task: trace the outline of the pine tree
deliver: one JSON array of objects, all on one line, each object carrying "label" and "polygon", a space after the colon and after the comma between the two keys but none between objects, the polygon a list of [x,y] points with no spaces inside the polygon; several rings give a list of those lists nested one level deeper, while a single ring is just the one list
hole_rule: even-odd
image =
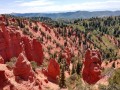
[{"label": "pine tree", "polygon": [[35,32],[39,31],[38,30],[38,26],[35,26],[33,27]]},{"label": "pine tree", "polygon": [[65,73],[64,64],[62,64],[61,67],[61,72],[59,84],[60,88],[65,88],[66,86],[65,79],[65,75],[64,71]]},{"label": "pine tree", "polygon": [[115,62],[113,62],[112,67],[115,68]]},{"label": "pine tree", "polygon": [[80,72],[82,68],[82,62],[81,64],[78,60],[76,71],[77,74],[80,75]]},{"label": "pine tree", "polygon": [[20,21],[20,26],[21,28],[25,28],[25,25],[21,22]]},{"label": "pine tree", "polygon": [[73,63],[71,75],[72,74],[76,73],[75,72],[75,67]]},{"label": "pine tree", "polygon": [[9,22],[7,18],[6,21],[6,26],[9,26]]}]

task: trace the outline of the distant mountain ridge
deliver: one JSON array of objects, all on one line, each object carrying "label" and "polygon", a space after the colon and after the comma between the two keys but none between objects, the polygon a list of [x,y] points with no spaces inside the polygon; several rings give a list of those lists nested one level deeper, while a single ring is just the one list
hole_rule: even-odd
[{"label": "distant mountain ridge", "polygon": [[48,17],[53,19],[57,19],[61,18],[70,19],[85,18],[97,17],[112,16],[119,16],[120,15],[120,11],[95,11],[91,12],[89,11],[76,11],[74,12],[70,12],[56,13],[12,13],[11,15],[19,16],[28,17]]}]

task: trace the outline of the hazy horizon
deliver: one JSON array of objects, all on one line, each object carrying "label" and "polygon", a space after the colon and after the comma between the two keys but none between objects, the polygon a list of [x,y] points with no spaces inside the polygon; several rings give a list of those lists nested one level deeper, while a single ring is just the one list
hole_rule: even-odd
[{"label": "hazy horizon", "polygon": [[0,14],[3,14],[8,13],[6,14],[13,13],[57,13],[66,12],[83,11],[119,11],[120,9],[120,0],[99,0],[101,1],[95,0],[64,0],[66,1],[62,0],[1,0],[0,3]]}]

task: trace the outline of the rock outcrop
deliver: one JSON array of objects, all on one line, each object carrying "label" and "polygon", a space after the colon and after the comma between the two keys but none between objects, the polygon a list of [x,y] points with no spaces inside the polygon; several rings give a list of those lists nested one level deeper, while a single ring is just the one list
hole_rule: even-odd
[{"label": "rock outcrop", "polygon": [[60,75],[60,68],[58,63],[53,59],[51,59],[48,66],[48,73],[51,78],[56,79],[58,78],[56,77]]},{"label": "rock outcrop", "polygon": [[39,66],[40,65],[41,65],[43,61],[43,55],[44,57],[43,53],[42,46],[39,41],[38,41],[35,39],[31,40],[27,37],[23,37],[22,40],[24,44],[24,48],[26,55],[28,59],[28,60],[37,62]]},{"label": "rock outcrop", "polygon": [[0,56],[0,64],[4,64],[4,58],[3,60],[2,56]]},{"label": "rock outcrop", "polygon": [[37,78],[37,74],[35,78],[35,73],[33,73],[30,63],[27,59],[23,53],[21,53],[18,58],[17,63],[16,61],[15,68],[13,70],[9,70],[6,65],[7,64],[0,64],[0,90],[42,90],[42,86],[40,85],[42,85],[41,78],[40,80],[38,76]]},{"label": "rock outcrop", "polygon": [[[36,40],[38,39],[29,39],[29,38],[25,36],[20,34],[20,33],[15,30],[8,29],[2,21],[0,24],[0,54],[3,58],[5,61],[3,62],[6,62],[10,60],[10,58],[14,57],[18,57],[18,56],[21,52],[25,50],[25,54],[26,54],[28,60],[31,61],[35,61],[40,65],[42,64],[43,60],[43,54],[42,45],[40,44],[41,43]],[[3,19],[2,17],[1,19]]]},{"label": "rock outcrop", "polygon": [[60,74],[60,69],[59,65],[54,59],[50,59],[50,60],[47,71],[45,70],[43,70],[43,72],[48,78],[48,80],[57,81],[57,76],[61,75]]},{"label": "rock outcrop", "polygon": [[20,33],[11,31],[6,29],[5,24],[3,23],[1,23],[0,26],[2,30],[0,32],[0,54],[3,58],[3,59],[6,61],[4,62],[9,61],[10,58],[14,57],[18,57],[18,56],[22,51],[22,47],[20,43],[21,43],[21,38]]},{"label": "rock outcrop", "polygon": [[19,76],[21,78],[25,80],[32,79],[34,76],[34,72],[33,74],[32,68],[29,61],[27,59],[23,53],[21,53],[18,58],[16,63],[15,64],[15,68],[14,66],[13,72],[15,76]]},{"label": "rock outcrop", "polygon": [[33,40],[33,53],[34,51],[33,55],[34,59],[32,60],[36,61],[40,66],[42,64],[43,60],[43,53],[42,46],[38,40],[34,39]]},{"label": "rock outcrop", "polygon": [[88,49],[85,54],[84,66],[82,76],[83,76],[83,80],[88,83],[91,84],[95,84],[99,79],[100,81],[101,75],[100,77],[101,73],[100,69],[101,67],[101,62],[102,64],[101,60],[101,56],[99,51],[97,50],[92,50]]},{"label": "rock outcrop", "polygon": [[5,70],[7,70],[7,68],[5,64],[0,64],[0,90],[7,84],[7,78],[5,74]]}]

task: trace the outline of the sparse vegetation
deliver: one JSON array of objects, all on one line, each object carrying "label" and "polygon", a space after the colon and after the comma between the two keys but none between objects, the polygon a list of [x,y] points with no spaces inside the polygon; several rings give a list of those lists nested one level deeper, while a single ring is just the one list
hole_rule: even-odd
[{"label": "sparse vegetation", "polygon": [[38,26],[34,26],[33,29],[36,33],[38,30]]},{"label": "sparse vegetation", "polygon": [[38,66],[36,62],[34,61],[32,61],[30,62],[33,70],[35,71],[36,68],[38,68]]},{"label": "sparse vegetation", "polygon": [[109,80],[109,87],[110,89],[108,90],[112,89],[111,90],[115,89],[113,90],[119,90],[120,88],[120,69],[116,69],[115,72]]},{"label": "sparse vegetation", "polygon": [[78,61],[76,69],[76,73],[79,75],[80,75],[82,68],[82,63],[79,61]]},{"label": "sparse vegetation", "polygon": [[23,30],[23,34],[27,35],[31,34],[30,33],[28,28],[24,28]]},{"label": "sparse vegetation", "polygon": [[6,62],[7,67],[11,69],[14,68],[15,64],[17,60],[17,58],[16,57],[12,57],[9,62]]},{"label": "sparse vegetation", "polygon": [[65,67],[63,63],[61,66],[61,71],[59,83],[60,88],[66,88],[66,87],[65,74],[65,68],[63,67]]},{"label": "sparse vegetation", "polygon": [[119,90],[120,88],[120,81],[119,83],[120,79],[120,69],[116,69],[115,71],[109,79],[109,85],[107,86],[103,85],[99,85],[99,90]]},{"label": "sparse vegetation", "polygon": [[[120,16],[115,16],[117,17],[105,17],[101,18],[95,17],[97,18],[83,19],[75,19],[67,21],[63,20],[55,20],[55,21],[50,18],[42,17],[33,17],[28,19],[26,18],[20,18],[16,19],[15,23],[12,23],[8,20],[6,20],[6,26],[14,25],[13,26],[17,25],[20,30],[19,32],[24,36],[29,37],[30,35],[31,39],[32,39],[37,39],[41,43],[44,48],[43,53],[44,51],[44,60],[42,65],[41,66],[46,68],[48,66],[49,60],[49,59],[53,58],[54,59],[59,63],[61,71],[60,73],[59,82],[59,87],[62,88],[68,88],[68,90],[94,90],[94,87],[83,82],[81,75],[82,67],[85,52],[88,48],[95,49],[99,49],[102,55],[102,60],[106,61],[105,62],[105,67],[109,67],[109,64],[116,60],[120,57],[118,52],[120,44]],[[120,75],[119,74],[120,70],[119,69],[115,70],[116,66],[115,61],[110,68],[104,68],[104,70],[102,70],[102,76],[107,75],[111,76],[110,77],[108,86],[100,85],[99,84],[99,89],[102,90],[119,90],[120,82],[119,84],[120,79]],[[12,70],[14,66],[17,59],[16,58],[12,58],[9,62],[6,62],[7,66]],[[35,61],[30,61],[33,70],[35,71],[39,67]],[[47,29],[43,29],[42,25],[37,21],[42,21],[46,26]],[[70,61],[70,65],[68,65],[67,60],[69,56]],[[67,53],[66,48],[68,48],[70,53],[68,56]],[[33,48],[31,48],[32,54],[38,50],[32,51]],[[69,74],[67,78],[66,79],[65,73]],[[22,48],[25,45],[21,42]],[[50,33],[49,28],[54,34]],[[32,40],[31,41],[30,39],[30,43],[33,43]],[[34,47],[38,47],[37,45]],[[37,59],[37,54],[36,57]]]}]

